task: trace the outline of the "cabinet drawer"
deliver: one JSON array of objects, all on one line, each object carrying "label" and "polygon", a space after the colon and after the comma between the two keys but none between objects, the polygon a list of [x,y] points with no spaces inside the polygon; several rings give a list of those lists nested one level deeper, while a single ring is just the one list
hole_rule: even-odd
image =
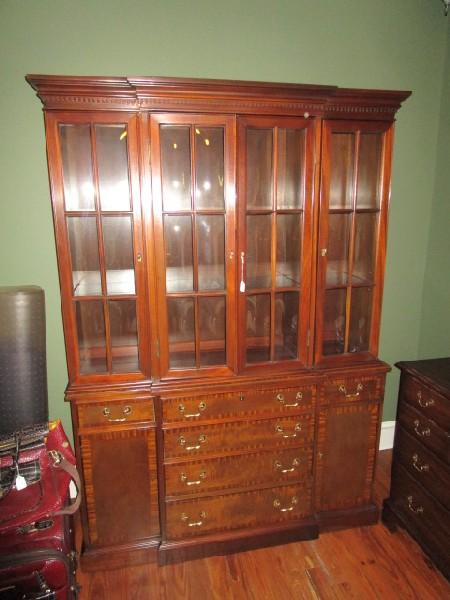
[{"label": "cabinet drawer", "polygon": [[315,385],[284,388],[236,391],[227,393],[207,394],[170,398],[163,398],[163,419],[164,423],[197,421],[263,412],[273,412],[286,411],[287,414],[304,410],[312,410],[315,393]]},{"label": "cabinet drawer", "polygon": [[399,422],[407,432],[411,435],[413,439],[419,440],[423,445],[435,452],[437,456],[447,464],[449,463],[449,456],[450,440],[448,434],[442,430],[431,420],[425,417],[406,403],[401,403],[398,412],[398,418]]},{"label": "cabinet drawer", "polygon": [[153,401],[111,401],[99,403],[87,404],[78,406],[78,416],[80,428],[101,425],[111,425],[137,422],[142,421],[154,421],[154,414]]},{"label": "cabinet drawer", "polygon": [[450,433],[450,411],[449,409],[450,401],[413,378],[411,377],[406,377],[403,383],[401,392],[404,399],[407,402],[425,417],[431,419],[445,431]]},{"label": "cabinet drawer", "polygon": [[419,441],[414,439],[399,426],[396,432],[395,441],[395,451],[394,460],[399,461],[406,471],[450,511],[450,475],[449,468],[438,461],[434,455]]},{"label": "cabinet drawer", "polygon": [[165,465],[166,496],[198,495],[221,489],[252,487],[263,484],[279,485],[285,483],[310,478],[312,469],[312,447],[298,448],[268,452],[251,453],[212,459],[206,459]]},{"label": "cabinet drawer", "polygon": [[206,454],[224,454],[243,449],[264,449],[272,447],[295,446],[299,447],[306,443],[312,442],[314,431],[314,414],[305,414],[291,417],[283,417],[272,419],[250,420],[214,424],[185,428],[178,428],[164,431],[164,453],[166,459],[175,457],[186,458],[191,455]]},{"label": "cabinet drawer", "polygon": [[280,487],[228,495],[203,498],[185,501],[166,502],[166,539],[184,538],[201,535],[217,531],[225,531],[234,529],[303,518],[311,514],[311,495],[310,488],[305,486],[285,486]]},{"label": "cabinet drawer", "polygon": [[359,377],[337,378],[326,381],[323,386],[320,400],[322,404],[361,401],[370,401],[379,400],[382,398],[384,387],[384,377],[369,377]]}]

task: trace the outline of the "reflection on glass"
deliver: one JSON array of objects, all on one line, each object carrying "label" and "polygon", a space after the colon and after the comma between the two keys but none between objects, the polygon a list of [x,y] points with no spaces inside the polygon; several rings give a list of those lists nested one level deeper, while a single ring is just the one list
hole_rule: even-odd
[{"label": "reflection on glass", "polygon": [[246,263],[247,289],[265,288],[271,286],[271,215],[247,215],[247,252]]},{"label": "reflection on glass", "polygon": [[199,324],[200,346],[200,365],[204,366],[225,364],[226,360],[225,343],[225,334],[226,312],[225,297],[201,297],[198,299],[199,307]]},{"label": "reflection on glass", "polygon": [[161,136],[162,191],[163,195],[163,205],[165,211],[186,210],[191,210],[191,185],[190,130],[189,126],[182,126],[162,125],[160,130]]},{"label": "reflection on glass", "polygon": [[303,170],[304,154],[305,134],[304,130],[288,129],[279,128],[278,133],[278,159],[277,192],[277,209],[298,209],[303,207],[303,198],[304,194],[303,185]]},{"label": "reflection on glass", "polygon": [[275,294],[275,360],[283,360],[296,359],[298,352],[298,324],[299,296],[299,292],[285,292]]},{"label": "reflection on glass", "polygon": [[379,208],[379,189],[382,147],[382,137],[380,133],[371,134],[361,133],[360,140],[358,166],[357,198],[356,202],[357,208],[361,209],[368,208]]},{"label": "reflection on glass", "polygon": [[88,301],[76,302],[76,317],[80,367],[80,373],[84,374],[93,373],[102,373],[107,372],[105,331],[105,326],[102,301]]},{"label": "reflection on glass", "polygon": [[340,354],[344,352],[345,344],[346,310],[346,289],[336,289],[332,290],[326,290],[325,295],[324,324],[323,335],[323,344],[322,349],[323,355],[329,355]]},{"label": "reflection on glass", "polygon": [[93,179],[91,150],[90,125],[59,125],[62,160],[64,189],[65,206],[67,211],[88,210],[93,210],[95,207],[95,191]]},{"label": "reflection on glass", "polygon": [[196,176],[195,205],[197,209],[224,209],[224,137],[223,128],[209,128],[197,127],[195,130],[195,166]]},{"label": "reflection on glass", "polygon": [[138,362],[138,344],[136,314],[136,304],[134,300],[117,300],[109,301],[110,332],[111,338],[112,360],[112,372],[130,372],[137,371],[139,367]]},{"label": "reflection on glass", "polygon": [[168,298],[167,302],[169,337],[169,364],[170,368],[174,368],[195,367],[195,319],[194,298]]},{"label": "reflection on glass", "polygon": [[246,184],[247,200],[247,209],[255,209],[272,208],[272,165],[273,143],[273,134],[272,129],[253,129],[249,128],[247,131],[247,180]]},{"label": "reflection on glass", "polygon": [[336,285],[346,285],[348,278],[348,270],[349,248],[351,225],[351,214],[338,214],[329,214],[328,246],[327,253],[327,260],[326,283],[328,287]]},{"label": "reflection on glass", "polygon": [[193,291],[193,262],[192,239],[192,222],[190,216],[168,216],[166,215],[164,219],[164,233],[166,265],[166,291],[169,293],[187,291]]},{"label": "reflection on glass", "polygon": [[277,214],[277,252],[276,256],[277,260],[276,269],[276,287],[299,287],[300,283],[300,246],[301,214]]},{"label": "reflection on glass", "polygon": [[74,217],[67,217],[67,224],[71,258],[73,273],[73,294],[76,296],[101,295],[102,291],[99,261],[97,228],[96,217]]},{"label": "reflection on glass", "polygon": [[108,295],[123,294],[135,294],[135,284],[133,254],[131,216],[103,216],[102,218],[106,273],[107,291]]},{"label": "reflection on glass", "polygon": [[372,288],[368,287],[352,288],[350,321],[349,344],[349,352],[356,352],[367,351],[369,347],[371,325],[372,305]]},{"label": "reflection on glass", "polygon": [[352,283],[372,283],[374,280],[374,274],[376,250],[376,233],[378,218],[378,213],[356,213],[356,220],[355,242],[354,253],[354,259],[352,279]]},{"label": "reflection on glass", "polygon": [[225,238],[224,215],[196,215],[196,227],[198,262],[198,284],[199,290],[223,290],[225,287],[224,260],[225,246]]},{"label": "reflection on glass", "polygon": [[270,294],[247,295],[247,350],[246,354],[247,358],[247,363],[266,361],[270,360]]},{"label": "reflection on glass", "polygon": [[329,209],[335,209],[352,208],[353,187],[354,179],[354,167],[355,137],[353,133],[333,133],[331,137],[330,157],[331,155],[330,167]]},{"label": "reflection on glass", "polygon": [[96,148],[99,182],[100,204],[103,211],[125,210],[130,210],[130,198],[128,174],[127,131],[125,125],[95,125],[96,141]]}]

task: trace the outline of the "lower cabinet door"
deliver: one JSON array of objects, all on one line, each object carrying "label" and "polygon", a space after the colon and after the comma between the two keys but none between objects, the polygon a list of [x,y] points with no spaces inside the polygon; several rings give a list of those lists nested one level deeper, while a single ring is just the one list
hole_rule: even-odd
[{"label": "lower cabinet door", "polygon": [[322,407],[319,414],[319,422],[317,444],[316,483],[316,512],[351,509],[371,503],[378,435],[381,404],[377,402],[350,402],[346,404],[338,404]]},{"label": "lower cabinet door", "polygon": [[125,544],[159,535],[158,497],[157,486],[155,428],[139,429],[91,433],[81,436],[80,442],[85,491],[89,546],[104,546]]}]

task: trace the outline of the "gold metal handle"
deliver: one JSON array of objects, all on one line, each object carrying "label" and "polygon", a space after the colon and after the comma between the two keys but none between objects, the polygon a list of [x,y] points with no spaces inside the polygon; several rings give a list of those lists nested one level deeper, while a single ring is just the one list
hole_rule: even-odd
[{"label": "gold metal handle", "polygon": [[423,506],[419,505],[420,506],[414,506],[413,502],[413,496],[408,496],[407,499],[408,503],[408,507],[413,513],[420,514],[424,512]]},{"label": "gold metal handle", "polygon": [[142,262],[142,255],[139,253],[136,258],[137,258],[137,262],[140,263]]},{"label": "gold metal handle", "polygon": [[427,464],[419,464],[419,457],[417,453],[415,453],[412,457],[412,464],[415,469],[420,472],[428,472],[429,470],[429,465]]},{"label": "gold metal handle", "polygon": [[292,466],[288,468],[283,468],[282,464],[280,461],[276,460],[274,463],[274,468],[275,470],[279,470],[281,473],[285,473],[294,472],[299,465],[300,465],[301,461],[299,458],[294,458],[292,462]]},{"label": "gold metal handle", "polygon": [[111,411],[108,407],[104,407],[102,412],[103,412],[104,417],[107,418],[108,422],[124,422],[126,421],[128,416],[132,414],[132,410],[131,406],[126,405],[123,409],[122,412],[124,416],[125,417],[119,418],[109,418]]},{"label": "gold metal handle", "polygon": [[185,472],[181,473],[180,478],[181,482],[185,483],[186,485],[187,486],[200,485],[202,482],[206,477],[206,471],[201,471],[199,474],[199,479],[197,480],[188,481],[188,476],[184,473]]},{"label": "gold metal handle", "polygon": [[286,403],[284,394],[279,392],[276,396],[276,400],[285,407],[295,407],[299,406],[299,401],[302,400],[303,396],[302,392],[297,392],[296,397],[297,402],[293,403]]},{"label": "gold metal handle", "polygon": [[190,446],[186,446],[187,441],[185,437],[184,436],[180,436],[178,441],[181,446],[187,451],[197,450],[201,448],[201,444],[206,443],[207,439],[207,437],[205,434],[201,434],[198,438],[198,444]]},{"label": "gold metal handle", "polygon": [[418,403],[421,407],[426,408],[435,404],[435,400],[433,398],[424,401],[422,396],[422,392],[419,390],[417,393],[417,399]]},{"label": "gold metal handle", "polygon": [[293,511],[295,507],[298,503],[298,498],[294,495],[291,500],[291,502],[290,506],[281,508],[281,502],[279,499],[275,499],[273,503],[273,507],[281,512],[288,512]]},{"label": "gold metal handle", "polygon": [[429,427],[421,430],[419,430],[420,421],[417,418],[414,422],[414,430],[416,434],[420,437],[429,437],[431,432]]},{"label": "gold metal handle", "polygon": [[286,434],[284,431],[283,426],[278,424],[275,427],[276,433],[281,435],[284,438],[293,438],[297,437],[297,433],[301,431],[302,427],[301,423],[296,423],[295,427],[294,428],[294,433],[290,434]]},{"label": "gold metal handle", "polygon": [[239,395],[239,399],[240,401],[244,401],[245,400],[245,396],[243,392],[240,392]]},{"label": "gold metal handle", "polygon": [[352,393],[348,393],[345,385],[343,384],[339,385],[339,386],[338,390],[345,395],[346,398],[354,398],[359,397],[361,391],[363,391],[364,387],[362,383],[358,383],[356,387],[356,391]]},{"label": "gold metal handle", "polygon": [[201,416],[201,414],[206,408],[206,403],[203,401],[201,401],[198,406],[198,412],[194,413],[185,413],[186,408],[184,404],[180,403],[178,407],[179,412],[186,418],[193,418]]},{"label": "gold metal handle", "polygon": [[203,525],[205,520],[207,516],[207,512],[203,511],[199,513],[199,516],[201,520],[188,523],[190,517],[187,514],[183,512],[181,515],[181,520],[186,523],[187,527],[199,527]]}]

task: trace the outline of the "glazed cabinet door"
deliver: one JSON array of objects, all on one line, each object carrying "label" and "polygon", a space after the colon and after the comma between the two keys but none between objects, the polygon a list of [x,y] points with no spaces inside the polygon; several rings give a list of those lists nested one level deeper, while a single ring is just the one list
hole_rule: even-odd
[{"label": "glazed cabinet door", "polygon": [[321,188],[318,254],[318,283],[316,317],[315,362],[324,364],[377,357],[386,237],[387,213],[389,194],[392,124],[381,122],[353,122],[325,121],[323,126]]},{"label": "glazed cabinet door", "polygon": [[255,117],[240,119],[238,133],[238,155],[239,175],[238,184],[239,223],[238,279],[239,287],[239,365],[242,370],[261,370],[273,365],[295,368],[307,362],[309,330],[312,224],[312,203],[316,124],[314,119],[294,118]]},{"label": "glazed cabinet door", "polygon": [[71,113],[46,113],[46,120],[49,166],[58,255],[65,335],[70,380],[89,381],[142,379],[149,372],[148,332],[142,324],[146,321],[145,280],[141,224],[136,116],[127,114]]},{"label": "glazed cabinet door", "polygon": [[156,114],[151,117],[151,152],[158,300],[160,363],[162,376],[193,375],[197,371],[212,374],[226,374],[234,368],[235,310],[234,292],[235,288],[234,161],[234,121],[231,117],[190,115]]}]

